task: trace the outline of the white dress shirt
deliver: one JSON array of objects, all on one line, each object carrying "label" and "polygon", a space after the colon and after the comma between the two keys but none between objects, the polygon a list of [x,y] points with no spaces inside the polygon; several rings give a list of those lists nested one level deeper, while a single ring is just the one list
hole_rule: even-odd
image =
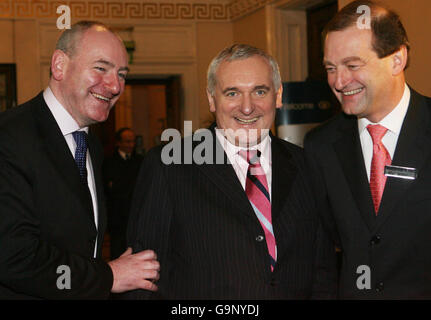
[{"label": "white dress shirt", "polygon": [[[73,157],[75,157],[76,143],[72,133],[76,131],[84,131],[88,134],[88,127],[80,128],[78,124],[56,98],[50,88],[48,86],[43,93],[44,99],[56,121],[64,137]],[[98,226],[98,213],[97,196],[94,175],[90,154],[87,148],[86,164],[88,175],[87,173],[88,184],[91,195],[93,207],[95,223],[96,229]],[[97,237],[96,239],[94,253],[94,257],[96,257],[97,247]]]},{"label": "white dress shirt", "polygon": [[[239,155],[239,150],[246,150],[246,148],[240,147],[233,144],[227,139],[224,136],[222,132],[223,130],[216,129],[216,135],[218,140],[226,153],[229,160],[232,165],[241,184],[244,190],[245,190],[247,174],[249,164],[243,157]],[[261,166],[265,173],[268,185],[269,190],[270,200],[272,197],[271,188],[272,182],[272,172],[271,149],[271,139],[268,134],[260,143],[248,149],[251,150],[258,150],[261,152],[260,161]]]},{"label": "white dress shirt", "polygon": [[131,154],[126,153],[123,151],[119,149],[118,148],[118,152],[120,156],[123,160],[127,160],[131,158]]},{"label": "white dress shirt", "polygon": [[[382,140],[382,142],[390,155],[391,159],[393,159],[399,135],[410,101],[410,90],[406,84],[403,95],[399,103],[389,114],[378,123],[388,129]],[[367,118],[358,119],[358,127],[362,150],[368,178],[368,182],[370,178],[371,163],[373,154],[373,144],[371,136],[366,128],[370,124],[378,124],[370,122]]]}]

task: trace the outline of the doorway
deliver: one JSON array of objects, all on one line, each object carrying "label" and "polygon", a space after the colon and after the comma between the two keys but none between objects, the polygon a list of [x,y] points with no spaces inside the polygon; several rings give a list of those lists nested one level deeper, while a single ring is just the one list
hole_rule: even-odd
[{"label": "doorway", "polygon": [[144,153],[153,147],[160,144],[160,137],[163,131],[168,128],[173,128],[181,131],[182,106],[181,97],[181,77],[173,75],[148,78],[141,78],[135,77],[126,80],[125,90],[110,113],[108,119],[103,123],[97,124],[91,127],[93,131],[98,137],[103,145],[105,157],[112,155],[115,149],[115,132],[122,127],[129,127],[135,132],[137,139],[137,143],[136,148],[138,153]]},{"label": "doorway", "polygon": [[180,130],[181,115],[180,108],[181,103],[180,86],[180,77],[176,76],[168,76],[170,77],[159,79],[133,79],[126,81],[125,96],[128,100],[126,103],[130,105],[132,119],[127,121],[124,119],[117,119],[116,128],[121,127],[128,126],[132,128],[138,137],[142,137],[142,146],[146,151],[161,143],[160,136],[165,129],[170,128]]},{"label": "doorway", "polygon": [[306,11],[307,21],[307,35],[308,57],[308,80],[322,81],[326,81],[326,71],[323,65],[323,44],[322,33],[324,28],[333,16],[337,13],[338,7],[337,1],[333,1],[328,3],[322,3],[307,9]]},{"label": "doorway", "polygon": [[[167,128],[173,128],[181,131],[181,122],[183,118],[182,109],[182,101],[181,80],[180,76],[171,75],[146,78],[135,77],[126,80],[125,89],[114,107],[111,111],[107,121],[91,126],[91,130],[97,135],[103,146],[104,150],[105,158],[112,156],[115,150],[115,132],[123,127],[129,127],[136,133],[136,153],[145,154],[148,150],[161,143],[160,138],[163,131]],[[110,234],[106,232],[103,244],[102,256],[105,261],[110,261]]]}]

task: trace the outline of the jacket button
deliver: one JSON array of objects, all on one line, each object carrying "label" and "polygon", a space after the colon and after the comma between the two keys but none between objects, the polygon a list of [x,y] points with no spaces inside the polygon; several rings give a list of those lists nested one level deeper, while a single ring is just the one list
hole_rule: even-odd
[{"label": "jacket button", "polygon": [[260,235],[258,236],[257,236],[255,240],[258,242],[262,242],[264,240],[264,236]]},{"label": "jacket button", "polygon": [[379,282],[376,286],[376,291],[379,292],[383,291],[384,287],[384,286],[383,282]]},{"label": "jacket button", "polygon": [[379,244],[381,240],[380,236],[377,236],[377,235],[373,237],[372,238],[370,242],[371,245],[375,245]]}]

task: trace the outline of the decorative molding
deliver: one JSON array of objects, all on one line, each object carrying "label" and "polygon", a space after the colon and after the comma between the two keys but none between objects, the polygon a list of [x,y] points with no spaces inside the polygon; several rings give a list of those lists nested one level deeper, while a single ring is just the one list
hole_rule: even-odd
[{"label": "decorative molding", "polygon": [[277,0],[232,0],[229,6],[229,19],[231,20],[235,20],[252,13],[266,6],[267,5],[272,3],[276,1]]},{"label": "decorative molding", "polygon": [[[141,24],[135,26],[133,36],[136,43],[136,50],[134,54],[136,63],[141,62],[168,62],[185,63],[194,62],[196,55],[196,38],[195,29],[191,23],[178,22],[177,23],[155,24]],[[151,43],[151,46],[145,45]]]},{"label": "decorative molding", "polygon": [[184,0],[164,0],[160,1],[156,0],[149,1],[141,0],[118,0],[114,1],[110,0],[94,0],[90,1],[78,0],[61,1],[55,0],[0,0],[0,18],[51,18],[59,16],[56,11],[58,6],[63,5],[68,5],[71,10],[72,20],[93,19],[116,19],[179,20],[204,20],[229,21],[229,0],[192,1]]},{"label": "decorative molding", "polygon": [[119,0],[93,0],[89,1],[81,0],[68,0],[64,1],[54,0],[0,0],[0,18],[54,18],[59,16],[56,11],[58,6],[63,5],[68,5],[71,10],[71,15],[73,20],[91,19],[135,19],[158,20],[182,20],[229,21],[238,19],[255,11],[277,0],[159,0],[127,0],[123,1]]}]

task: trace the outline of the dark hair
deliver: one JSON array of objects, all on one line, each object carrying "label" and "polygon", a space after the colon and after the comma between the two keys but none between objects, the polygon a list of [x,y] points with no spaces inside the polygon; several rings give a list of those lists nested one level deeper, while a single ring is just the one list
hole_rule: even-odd
[{"label": "dark hair", "polygon": [[[362,5],[369,6],[371,13],[371,23],[370,25],[373,37],[372,42],[372,48],[380,59],[388,56],[399,50],[404,45],[409,53],[410,47],[406,31],[397,13],[377,2],[368,0],[356,0],[343,7],[330,21],[323,30],[323,39],[325,39],[327,34],[334,31],[341,31],[355,25],[358,19],[363,14],[357,12],[358,7]],[[409,61],[407,60],[406,68],[407,68]]]},{"label": "dark hair", "polygon": [[58,49],[64,52],[69,56],[73,56],[76,50],[77,45],[80,39],[84,32],[95,26],[101,27],[114,33],[109,27],[102,23],[97,21],[87,21],[83,20],[85,21],[80,21],[74,24],[70,29],[66,29],[61,35],[58,40],[56,45],[56,49]]},{"label": "dark hair", "polygon": [[127,127],[124,127],[120,128],[117,132],[116,130],[115,136],[115,140],[118,142],[122,141],[122,133],[126,131],[130,131],[133,132],[131,128]]}]

